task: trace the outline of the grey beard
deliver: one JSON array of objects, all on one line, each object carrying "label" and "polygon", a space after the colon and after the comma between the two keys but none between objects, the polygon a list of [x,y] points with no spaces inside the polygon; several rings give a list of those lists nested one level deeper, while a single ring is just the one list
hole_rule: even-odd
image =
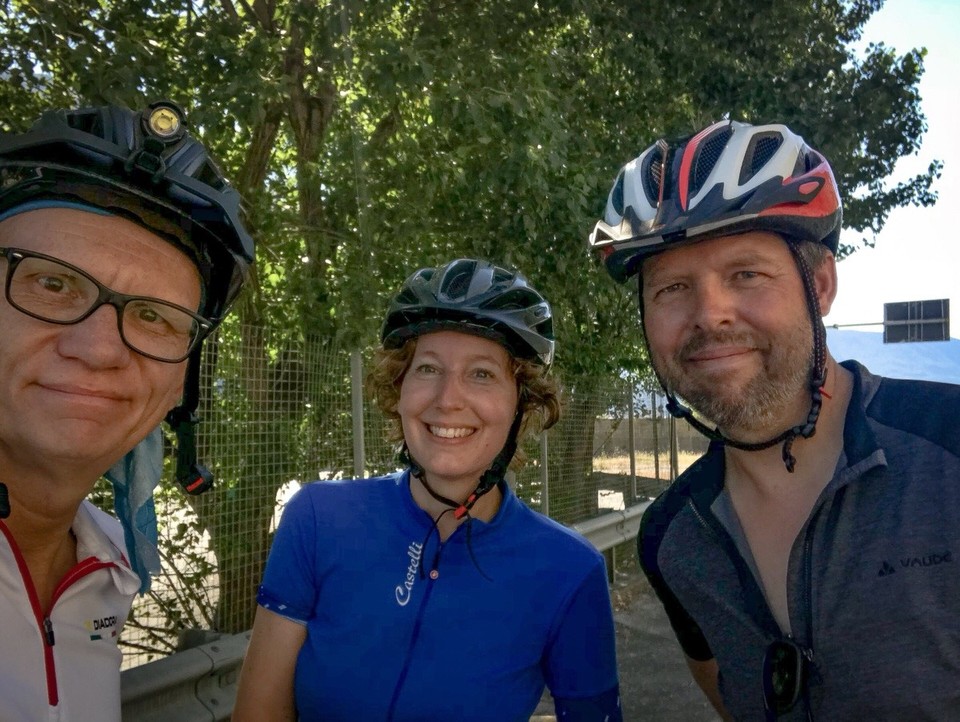
[{"label": "grey beard", "polygon": [[811,331],[801,325],[785,338],[772,339],[762,371],[746,382],[742,389],[728,389],[691,380],[682,370],[681,360],[713,341],[730,341],[757,346],[752,336],[725,334],[694,337],[683,346],[666,368],[657,369],[667,388],[703,416],[715,424],[727,435],[739,439],[770,435],[772,425],[778,422],[786,428],[802,420],[785,418],[798,394],[809,387],[813,362],[809,339]]},{"label": "grey beard", "polygon": [[695,388],[685,393],[678,393],[690,406],[729,435],[739,437],[745,433],[751,436],[756,433],[769,431],[771,425],[783,414],[786,407],[795,399],[798,391],[809,385],[811,363],[807,363],[804,367],[796,366],[787,376],[774,379],[759,376],[750,380],[741,392],[734,398]]}]

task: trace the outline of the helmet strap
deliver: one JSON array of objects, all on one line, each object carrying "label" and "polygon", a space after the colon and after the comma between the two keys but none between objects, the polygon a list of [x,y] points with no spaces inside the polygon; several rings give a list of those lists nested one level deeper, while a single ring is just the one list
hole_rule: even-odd
[{"label": "helmet strap", "polygon": [[196,410],[199,404],[200,371],[202,355],[202,343],[189,356],[184,385],[184,393],[181,404],[167,414],[166,420],[173,430],[177,438],[176,466],[175,477],[178,484],[190,495],[199,495],[211,489],[214,481],[212,473],[204,466],[198,463],[196,444],[196,426],[199,422]]},{"label": "helmet strap", "polygon": [[[454,501],[436,492],[427,481],[424,469],[413,458],[405,441],[400,452],[400,458],[409,465],[411,475],[417,478],[423,487],[435,500],[449,507],[434,519],[421,546],[425,549],[430,538],[436,530],[439,534],[438,524],[445,514],[452,513],[458,521],[466,516],[467,547],[474,565],[483,577],[489,580],[474,556],[471,541],[471,535],[473,518],[470,512],[477,501],[496,486],[503,478],[516,451],[519,432],[523,417],[522,405],[518,402],[518,407],[505,444],[488,469],[481,475],[477,487],[461,502]],[[444,544],[439,544],[431,565],[430,576],[435,579],[439,573],[437,569]],[[420,577],[425,578],[422,555],[418,564]]]}]

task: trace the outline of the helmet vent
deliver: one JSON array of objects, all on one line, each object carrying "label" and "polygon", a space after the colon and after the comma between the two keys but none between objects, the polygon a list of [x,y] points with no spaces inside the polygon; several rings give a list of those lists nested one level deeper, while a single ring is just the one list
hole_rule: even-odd
[{"label": "helmet vent", "polygon": [[491,285],[495,285],[511,281],[514,275],[505,269],[497,267],[495,266]]},{"label": "helmet vent", "polygon": [[693,164],[692,179],[690,190],[690,195],[695,196],[701,189],[720,158],[733,132],[731,126],[727,125],[711,135],[698,150]]},{"label": "helmet vent", "polygon": [[396,299],[396,303],[404,305],[417,304],[418,298],[414,291],[408,287],[403,289]]},{"label": "helmet vent", "polygon": [[651,205],[656,205],[658,202],[660,189],[663,177],[663,166],[662,157],[655,157],[650,160],[648,172],[643,174],[642,178],[644,185],[644,190]]},{"label": "helmet vent", "polygon": [[450,273],[446,274],[443,280],[442,294],[451,299],[459,299],[464,297],[468,292],[473,275],[473,263],[461,263],[457,269]]},{"label": "helmet vent", "polygon": [[755,176],[772,158],[783,143],[783,136],[778,132],[768,132],[755,134],[751,139],[745,154],[745,161],[742,166],[739,181],[741,186]]},{"label": "helmet vent", "polygon": [[223,177],[215,164],[208,158],[204,158],[202,163],[192,176],[199,181],[215,188],[222,188],[224,184]]},{"label": "helmet vent", "polygon": [[101,115],[95,110],[84,109],[65,114],[66,123],[70,128],[101,137],[105,136]]},{"label": "helmet vent", "polygon": [[492,299],[489,303],[483,304],[484,308],[503,310],[521,310],[535,305],[541,300],[536,294],[532,294],[524,289],[518,288],[500,295]]},{"label": "helmet vent", "polygon": [[804,151],[798,154],[793,175],[798,176],[809,172],[821,164],[826,163],[822,155],[810,148],[805,148]]},{"label": "helmet vent", "polygon": [[610,203],[617,215],[623,216],[624,211],[623,188],[624,178],[624,174],[622,170],[620,171],[615,182],[610,195]]},{"label": "helmet vent", "polygon": [[665,140],[661,139],[646,153],[640,169],[640,178],[648,203],[655,208],[660,202],[661,189],[663,185],[665,169],[664,162],[670,147]]}]

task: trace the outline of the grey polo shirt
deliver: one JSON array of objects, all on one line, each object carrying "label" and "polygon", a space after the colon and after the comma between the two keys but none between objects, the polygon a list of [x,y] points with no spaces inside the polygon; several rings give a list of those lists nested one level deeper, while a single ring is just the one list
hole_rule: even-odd
[{"label": "grey polo shirt", "polygon": [[[843,720],[960,720],[960,386],[880,378],[853,361],[843,363],[854,374],[854,388],[844,427],[844,447],[835,472],[798,535],[790,555],[787,580],[791,630],[798,643],[814,652],[814,667],[807,694],[784,719]],[[738,719],[764,720],[761,665],[768,643],[782,636],[766,601],[734,515],[723,497],[724,458],[722,445],[716,444],[652,504],[643,517],[638,542],[641,564],[662,601],[684,652],[696,661],[716,658],[720,669],[720,687],[726,708]]]}]

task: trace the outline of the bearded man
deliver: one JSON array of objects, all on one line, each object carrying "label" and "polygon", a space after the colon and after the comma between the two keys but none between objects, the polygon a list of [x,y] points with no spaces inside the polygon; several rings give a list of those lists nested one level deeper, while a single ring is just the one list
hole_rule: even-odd
[{"label": "bearded man", "polygon": [[855,361],[836,362],[826,347],[822,316],[828,313],[837,291],[836,253],[842,218],[839,193],[828,161],[784,125],[755,126],[727,120],[677,142],[659,141],[621,170],[589,242],[618,282],[637,275],[644,333],[653,367],[668,397],[668,409],[712,438],[711,448],[646,510],[637,541],[641,564],[665,608],[695,680],[724,719],[887,720],[960,718],[960,429],[960,386],[879,378]]}]

